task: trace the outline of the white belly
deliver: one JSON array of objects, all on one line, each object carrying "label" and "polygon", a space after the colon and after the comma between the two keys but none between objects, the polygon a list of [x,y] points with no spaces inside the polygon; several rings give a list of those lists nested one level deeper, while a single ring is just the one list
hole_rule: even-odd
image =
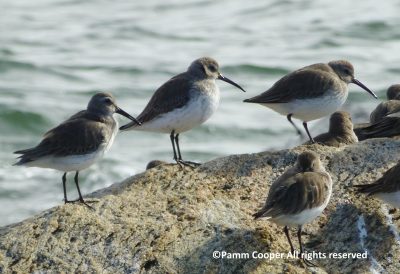
[{"label": "white belly", "polygon": [[31,167],[35,167],[46,168],[54,169],[66,172],[75,171],[79,171],[88,168],[93,164],[99,159],[103,157],[104,151],[97,151],[92,153],[83,155],[75,155],[62,157],[48,156],[41,158],[31,162],[25,164],[25,166]]},{"label": "white belly", "polygon": [[398,192],[386,193],[379,193],[374,195],[374,196],[383,201],[387,203],[396,208],[400,208],[400,191],[396,191]]},{"label": "white belly", "polygon": [[138,130],[167,133],[171,133],[173,130],[177,133],[185,132],[203,123],[211,117],[218,107],[220,98],[218,87],[215,91],[208,94],[201,93],[197,96],[195,96],[190,100],[186,106],[161,115],[139,126],[134,127],[131,129]]},{"label": "white belly", "polygon": [[282,215],[278,217],[269,219],[273,222],[283,226],[291,226],[289,227],[301,225],[312,222],[312,221],[320,215],[325,208],[327,206],[325,205],[322,206],[305,210],[297,214],[287,215]]},{"label": "white belly", "polygon": [[261,104],[285,116],[291,113],[293,118],[296,118],[306,122],[321,118],[327,116],[331,114],[337,110],[343,105],[347,98],[347,92],[343,93],[330,92],[326,92],[327,95],[323,97],[310,99],[297,99],[287,103]]}]

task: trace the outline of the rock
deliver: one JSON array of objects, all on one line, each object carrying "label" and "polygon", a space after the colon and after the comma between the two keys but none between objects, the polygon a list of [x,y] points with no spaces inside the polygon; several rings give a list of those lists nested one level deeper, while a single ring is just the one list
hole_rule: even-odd
[{"label": "rock", "polygon": [[[400,221],[392,221],[387,209],[379,201],[358,195],[350,189],[352,185],[370,183],[378,178],[399,160],[400,141],[388,139],[374,139],[345,147],[337,148],[315,145],[301,146],[282,151],[228,156],[208,162],[196,169],[182,168],[176,165],[162,165],[91,194],[90,198],[99,199],[98,203],[93,203],[94,211],[78,204],[60,205],[22,222],[0,228],[0,273],[58,272],[73,273],[286,273],[307,273],[310,269],[315,273],[365,273],[382,268],[391,273],[396,273],[400,267],[400,242],[398,234],[396,239],[393,232],[400,225]],[[362,253],[367,249],[368,259],[338,259],[330,258],[313,260],[321,267],[308,269],[297,259],[252,259],[252,253],[288,253],[289,247],[281,227],[267,221],[254,221],[251,215],[264,203],[270,185],[288,166],[293,164],[297,154],[306,150],[312,150],[320,154],[321,159],[331,174],[334,183],[332,199],[322,216],[304,227],[303,241],[308,252],[337,253]],[[212,259],[215,251],[231,253],[241,253],[241,259]],[[297,249],[298,244],[293,230],[292,239]],[[372,258],[378,263],[372,265]]]}]

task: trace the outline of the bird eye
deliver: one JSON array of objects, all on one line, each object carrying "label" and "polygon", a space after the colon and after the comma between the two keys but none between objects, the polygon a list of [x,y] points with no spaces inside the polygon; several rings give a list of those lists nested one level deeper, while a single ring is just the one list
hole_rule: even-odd
[{"label": "bird eye", "polygon": [[350,75],[351,73],[349,69],[345,68],[344,70],[345,74]]},{"label": "bird eye", "polygon": [[215,65],[211,65],[210,64],[209,69],[211,72],[216,72],[217,70],[216,66]]},{"label": "bird eye", "polygon": [[110,98],[106,97],[104,100],[104,101],[107,105],[111,105],[112,104],[112,100]]}]

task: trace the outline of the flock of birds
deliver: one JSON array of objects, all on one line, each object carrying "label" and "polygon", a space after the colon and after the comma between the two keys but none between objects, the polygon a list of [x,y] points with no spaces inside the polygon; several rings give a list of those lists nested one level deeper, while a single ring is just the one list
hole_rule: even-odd
[{"label": "flock of birds", "polygon": [[[118,107],[113,96],[108,93],[98,93],[92,97],[86,109],[77,113],[45,134],[41,142],[35,147],[14,152],[19,155],[19,161],[14,165],[56,169],[64,172],[62,179],[65,203],[80,202],[92,208],[82,197],[78,180],[79,172],[95,163],[111,146],[118,131],[139,130],[165,133],[169,134],[173,150],[173,159],[180,165],[195,168],[199,163],[183,160],[179,142],[179,135],[205,122],[218,108],[220,97],[219,89],[215,80],[219,79],[228,83],[243,91],[242,87],[220,73],[218,62],[211,58],[205,57],[193,61],[185,72],[173,77],[156,90],[147,105],[136,119]],[[354,83],[376,98],[374,93],[354,77],[354,68],[350,62],[342,60],[307,66],[292,72],[280,79],[267,91],[244,102],[261,104],[285,116],[301,136],[301,131],[291,119],[300,119],[309,138],[308,144],[317,143],[332,146],[348,145],[368,138],[400,136],[400,84],[390,87],[387,94],[389,100],[380,104],[372,113],[368,123],[353,126],[350,115],[343,111],[337,111],[348,98],[348,84]],[[301,240],[302,226],[318,217],[328,204],[332,190],[332,179],[315,152],[307,151],[299,155],[294,166],[289,168],[271,185],[266,202],[262,209],[254,214],[254,218],[266,218],[284,227],[284,232],[294,253],[294,248],[289,235],[289,227],[298,227],[298,238],[300,246],[300,256],[304,252]],[[382,178],[371,184],[357,186],[360,192],[379,198],[395,207],[400,207],[400,184],[396,181],[400,173],[399,164],[386,171]],[[313,138],[308,130],[307,123],[331,114],[328,132]],[[67,200],[66,179],[67,172],[75,172],[74,180],[80,197],[76,200]],[[119,128],[113,116],[117,112],[132,121]],[[302,258],[306,265],[314,266],[313,263]]]}]

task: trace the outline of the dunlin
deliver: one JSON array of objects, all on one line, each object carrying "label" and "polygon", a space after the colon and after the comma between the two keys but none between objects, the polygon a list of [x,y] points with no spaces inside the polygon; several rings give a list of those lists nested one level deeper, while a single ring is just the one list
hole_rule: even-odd
[{"label": "dunlin", "polygon": [[[314,138],[314,141],[317,143],[323,144],[328,146],[339,147],[343,145],[347,145],[357,143],[358,139],[353,130],[353,125],[350,114],[344,111],[337,111],[331,115],[330,119],[329,132],[321,134]],[[306,144],[310,144],[309,140]]]},{"label": "dunlin", "polygon": [[388,115],[384,117],[380,120],[375,123],[368,126],[362,128],[358,128],[355,132],[357,136],[360,141],[367,139],[374,138],[391,137],[400,136],[400,111],[393,113]]},{"label": "dunlin", "polygon": [[385,172],[383,176],[373,183],[364,185],[354,185],[354,187],[357,187],[359,192],[367,194],[368,196],[375,197],[387,203],[395,208],[400,208],[400,180],[399,182],[400,174],[400,162]]},{"label": "dunlin", "polygon": [[[313,152],[302,152],[298,157],[295,165],[286,171],[272,184],[264,207],[259,211],[253,215],[255,219],[262,218],[268,219],[284,227],[284,232],[290,245],[292,254],[294,253],[294,248],[290,239],[288,227],[298,226],[298,232],[297,234],[300,247],[300,256],[304,252],[301,238],[302,226],[312,221],[322,213],[329,201],[332,190],[332,182],[331,177],[324,168],[317,154]],[[303,261],[308,265],[314,265],[308,261],[303,257]]]},{"label": "dunlin", "polygon": [[400,84],[394,84],[389,87],[386,94],[387,94],[387,100],[400,100]]},{"label": "dunlin", "polygon": [[179,164],[191,166],[196,166],[199,164],[192,162],[183,160],[182,157],[179,144],[179,137],[180,133],[187,131],[205,122],[218,108],[220,97],[219,89],[215,82],[216,78],[224,81],[244,91],[243,88],[231,80],[223,76],[219,71],[219,65],[214,59],[207,57],[203,57],[192,62],[187,71],[175,76],[158,88],[143,111],[137,118],[142,124],[140,126],[135,123],[130,123],[121,127],[120,130],[134,130],[158,132],[170,134],[170,139],[172,144],[174,160]]},{"label": "dunlin", "polygon": [[348,95],[348,84],[353,83],[359,86],[376,98],[375,94],[354,77],[354,68],[350,62],[343,60],[332,61],[327,64],[321,63],[311,65],[292,72],[288,74],[275,83],[270,89],[255,97],[244,100],[244,102],[257,103],[270,108],[279,113],[286,116],[288,120],[295,128],[298,134],[301,135],[301,131],[296,126],[291,119],[293,117],[303,121],[303,125],[311,142],[315,142],[310,134],[307,126],[307,122],[324,117],[331,114],[341,107],[346,100]]},{"label": "dunlin", "polygon": [[[110,148],[118,131],[118,125],[113,116],[114,112],[120,114],[137,123],[136,119],[131,116],[117,106],[112,95],[107,93],[98,93],[91,98],[86,110],[77,113],[56,127],[45,133],[43,139],[36,147],[14,152],[22,155],[17,158],[21,159],[14,165],[22,166],[47,168],[59,170],[64,172],[62,179],[65,203],[69,203],[79,201],[87,205],[82,196],[79,186],[78,177],[80,171],[89,167],[102,157],[106,151]],[[67,199],[66,186],[66,178],[67,172],[76,171],[74,179],[78,192],[79,196],[78,200],[71,201]]]},{"label": "dunlin", "polygon": [[379,104],[371,114],[370,117],[370,122],[371,124],[375,123],[379,121],[384,117],[392,113],[394,113],[400,111],[400,86],[398,83],[397,85],[393,85],[388,88],[387,93],[387,97],[388,101],[383,102]]}]

